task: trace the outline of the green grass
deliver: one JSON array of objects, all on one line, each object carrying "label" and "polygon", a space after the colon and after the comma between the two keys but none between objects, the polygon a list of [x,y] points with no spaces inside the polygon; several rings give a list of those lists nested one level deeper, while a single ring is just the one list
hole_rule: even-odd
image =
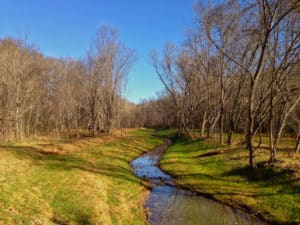
[{"label": "green grass", "polygon": [[[120,224],[145,224],[143,202],[147,192],[140,180],[133,175],[129,164],[131,160],[161,143],[163,138],[171,138],[175,144],[168,149],[161,162],[162,168],[172,174],[180,185],[207,194],[220,201],[231,205],[245,207],[260,214],[268,220],[284,224],[294,224],[300,222],[300,198],[299,163],[290,157],[290,151],[279,151],[279,158],[283,160],[274,167],[266,168],[264,164],[268,158],[268,152],[265,148],[257,151],[258,168],[253,174],[248,168],[248,152],[240,146],[231,149],[226,146],[220,146],[212,141],[190,141],[176,136],[176,130],[161,130],[154,132],[149,129],[130,130],[121,136],[94,138],[86,138],[78,140],[65,140],[57,145],[58,151],[54,151],[54,146],[52,142],[47,140],[23,143],[0,144],[0,224]],[[283,139],[282,147],[286,146],[293,142],[289,139]],[[267,138],[262,139],[267,143]]]},{"label": "green grass", "polygon": [[256,159],[258,163],[258,169],[253,172],[248,168],[248,152],[242,147],[229,148],[226,146],[221,146],[212,141],[199,141],[201,140],[190,141],[182,139],[176,139],[174,132],[165,130],[156,134],[161,136],[172,137],[175,141],[173,145],[167,151],[160,163],[163,170],[174,176],[178,184],[185,187],[208,195],[224,203],[232,205],[236,207],[241,207],[260,214],[267,220],[280,224],[300,224],[300,170],[299,159],[294,160],[289,158],[290,153],[286,151],[279,151],[279,158],[282,160],[273,167],[266,167],[265,164],[268,159],[269,154],[268,150],[264,149],[257,150],[257,154]]},{"label": "green grass", "polygon": [[58,144],[59,152],[54,152],[52,144],[45,141],[43,143],[35,142],[0,146],[0,224],[75,224],[145,224],[145,219],[143,207],[146,191],[139,179],[134,176],[129,163],[134,158],[153,148],[162,142],[162,138],[151,136],[153,130],[147,129],[132,130],[124,136],[116,136],[112,138],[90,138]]}]

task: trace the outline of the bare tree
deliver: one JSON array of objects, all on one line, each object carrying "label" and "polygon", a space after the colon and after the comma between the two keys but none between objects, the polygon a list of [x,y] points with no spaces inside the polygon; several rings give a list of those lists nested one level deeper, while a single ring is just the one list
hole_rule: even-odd
[{"label": "bare tree", "polygon": [[0,44],[1,84],[1,92],[3,96],[2,104],[3,106],[3,114],[1,114],[1,120],[5,125],[9,139],[13,137],[19,140],[23,139],[27,130],[29,133],[29,125],[32,113],[36,104],[34,92],[40,85],[38,76],[41,70],[41,66],[37,63],[40,61],[40,55],[31,45],[27,45],[26,40],[3,39]]},{"label": "bare tree", "polygon": [[87,59],[83,62],[73,59],[57,59],[44,56],[35,49],[33,45],[28,45],[26,40],[18,40],[11,38],[0,40],[0,105],[0,131],[2,138],[20,140],[26,137],[42,135],[54,134],[57,138],[62,135],[72,137],[75,133],[79,138],[81,126],[86,128],[88,124],[93,125],[94,130],[101,127],[109,134],[112,127],[117,127],[121,120],[121,106],[125,100],[122,96],[126,81],[126,77],[132,64],[135,60],[134,52],[123,45],[119,39],[117,31],[109,27],[102,27],[97,34],[94,44],[88,54]]},{"label": "bare tree", "polygon": [[106,133],[109,134],[114,121],[113,120],[114,116],[118,113],[117,104],[117,99],[121,97],[122,88],[125,84],[127,74],[130,67],[135,60],[134,51],[126,47],[120,42],[118,34],[116,30],[110,27],[104,26],[99,29],[96,35],[96,39],[95,39],[88,56],[88,73],[89,79],[86,87],[89,94],[89,100],[91,123],[95,128],[97,119],[99,124],[103,121],[103,127]]},{"label": "bare tree", "polygon": [[[227,18],[229,26],[226,26],[222,32],[224,33],[227,29],[234,30],[242,39],[242,45],[239,45],[237,40],[235,46],[233,41],[231,46],[240,50],[240,54],[236,55],[237,54],[232,55],[230,51],[224,51],[213,33],[209,32],[209,37],[212,42],[225,56],[240,67],[241,73],[246,75],[249,86],[247,109],[247,121],[246,141],[249,152],[249,161],[251,168],[256,168],[255,155],[253,143],[253,139],[256,133],[257,133],[268,116],[269,115],[262,110],[269,92],[265,93],[258,98],[257,95],[259,92],[259,82],[263,79],[269,66],[268,63],[268,49],[271,42],[271,38],[276,30],[282,26],[279,25],[289,20],[296,7],[287,1],[251,1],[246,4],[239,4],[235,16]],[[212,23],[210,18],[207,16],[207,23]],[[284,51],[289,51],[289,49],[284,49]]]}]

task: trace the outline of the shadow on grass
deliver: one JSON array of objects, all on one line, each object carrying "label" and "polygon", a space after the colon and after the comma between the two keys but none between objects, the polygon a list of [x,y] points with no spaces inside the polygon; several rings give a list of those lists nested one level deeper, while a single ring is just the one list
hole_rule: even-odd
[{"label": "shadow on grass", "polygon": [[223,176],[227,176],[238,175],[246,178],[250,181],[260,181],[276,183],[288,182],[292,180],[291,179],[293,171],[286,169],[279,169],[275,167],[266,166],[266,162],[262,162],[258,164],[256,169],[251,169],[249,166],[245,167],[237,167],[231,170],[224,173],[223,172]]},{"label": "shadow on grass", "polygon": [[160,129],[155,129],[152,134],[152,136],[162,138],[167,138],[172,140],[172,142],[176,141],[179,138],[177,130],[175,129],[159,128]]},{"label": "shadow on grass", "polygon": [[[132,143],[130,139],[128,142],[123,142],[119,144],[108,144],[96,146],[92,146],[88,148],[84,148],[82,151],[68,152],[59,155],[50,153],[45,154],[42,150],[37,147],[27,146],[14,146],[4,145],[0,146],[0,152],[8,152],[18,159],[23,160],[28,160],[33,167],[37,170],[46,171],[54,175],[61,172],[73,170],[76,171],[83,171],[92,174],[98,175],[102,177],[105,176],[117,180],[114,184],[123,184],[128,185],[129,182],[138,184],[149,188],[149,186],[134,176],[129,163],[135,157],[143,154],[146,150],[139,146],[135,146],[139,141]],[[76,224],[85,224],[87,225],[92,224],[91,215],[93,214],[75,211],[72,222],[76,221]],[[56,224],[68,225],[72,223],[70,217],[67,213],[65,214],[56,213],[51,220]],[[0,166],[9,166],[10,163],[16,163],[20,160],[16,160],[12,161],[6,161],[8,164]],[[142,144],[143,140],[141,138],[141,146],[147,146]],[[122,188],[125,186],[118,186],[115,188]]]},{"label": "shadow on grass", "polygon": [[[70,220],[67,218],[65,218],[62,216],[57,212],[55,212],[51,220],[54,224],[63,225],[70,225],[72,224]],[[80,212],[77,212],[76,218],[76,222],[79,224],[84,225],[90,225],[92,224],[90,220],[90,216]]]},{"label": "shadow on grass", "polygon": [[[299,184],[296,183],[300,180],[295,180],[291,181],[290,177],[287,178],[288,175],[282,175],[285,173],[275,173],[271,175],[268,175],[272,182],[262,178],[254,177],[250,174],[250,170],[244,169],[247,171],[238,172],[222,174],[221,176],[216,176],[203,173],[189,173],[178,175],[173,175],[172,177],[179,180],[184,180],[189,183],[188,185],[188,189],[193,190],[200,191],[200,193],[204,193],[222,196],[246,196],[251,197],[260,196],[272,196],[288,194],[300,194]],[[237,175],[242,176],[244,172],[245,172],[244,177],[245,176],[247,180],[237,177],[233,179],[228,179],[228,176]],[[255,189],[256,185],[258,187],[265,188],[263,192]],[[178,171],[176,172],[183,173],[187,171]],[[272,187],[276,188],[278,190],[274,191]],[[193,181],[190,184],[188,180]],[[281,182],[277,180],[281,178]],[[198,182],[193,182],[198,180]],[[247,187],[250,185],[250,188]]]},{"label": "shadow on grass", "polygon": [[[43,154],[40,149],[32,147],[16,146],[0,146],[1,147],[0,151],[8,151],[14,154],[17,158],[22,159],[28,159],[32,160],[33,165],[43,166],[50,170],[55,171],[66,171],[76,169],[96,174],[103,175],[128,181],[138,183],[140,184],[140,180],[134,177],[130,167],[128,164],[130,163],[130,157],[126,156],[130,153],[120,151],[113,154],[107,154],[102,150],[96,151],[98,150],[80,152],[74,153],[67,153],[62,155],[48,154]],[[132,149],[131,152],[138,151],[138,154],[142,154],[144,152],[142,150]],[[5,164],[0,166],[6,166]]]}]

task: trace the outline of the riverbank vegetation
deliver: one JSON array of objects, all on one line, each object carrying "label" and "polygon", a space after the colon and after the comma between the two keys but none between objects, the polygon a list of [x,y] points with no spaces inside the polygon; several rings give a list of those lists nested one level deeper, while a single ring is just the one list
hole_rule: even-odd
[{"label": "riverbank vegetation", "polygon": [[175,144],[168,150],[161,163],[162,168],[175,177],[179,184],[210,196],[225,203],[249,209],[275,224],[299,224],[299,191],[300,97],[300,26],[299,1],[263,1],[223,1],[219,3],[199,3],[195,5],[195,25],[188,30],[186,40],[181,45],[167,44],[162,54],[154,50],[150,55],[158,77],[165,88],[165,93],[156,100],[145,102],[142,108],[149,119],[149,124],[155,126],[176,127],[180,139],[175,139]]},{"label": "riverbank vegetation", "polygon": [[[232,134],[237,133],[244,133],[244,143],[249,153],[249,167],[256,169],[255,153],[261,142],[255,143],[255,137],[268,133],[269,139],[269,160],[271,164],[277,160],[277,151],[280,139],[283,133],[296,136],[295,151],[299,152],[299,137],[300,67],[299,61],[300,45],[299,24],[300,18],[298,1],[271,1],[265,0],[244,2],[234,1],[226,1],[214,4],[195,4],[195,26],[190,28],[185,42],[179,46],[168,44],[162,54],[152,51],[152,61],[158,77],[164,86],[167,96],[160,99],[159,105],[165,105],[164,109],[172,113],[173,117],[162,111],[161,122],[171,126],[177,126],[179,132],[192,138],[199,137],[211,138],[214,132],[218,132],[221,146],[224,142],[232,145]],[[164,101],[172,101],[173,107],[168,106]],[[225,141],[225,131],[227,135]]]},{"label": "riverbank vegetation", "polygon": [[151,136],[152,130],[139,129],[139,130],[123,131],[123,134],[113,134],[109,137],[85,138],[77,140],[61,140],[55,148],[53,140],[45,139],[33,142],[26,142],[6,145],[0,144],[0,224],[6,225],[13,224],[120,224],[146,224],[143,206],[147,191],[131,171],[130,162],[136,157],[162,143],[161,139]]},{"label": "riverbank vegetation", "polygon": [[[208,196],[226,204],[239,208],[245,209],[253,214],[258,215],[274,224],[298,224],[300,221],[300,207],[299,203],[300,195],[300,159],[298,155],[296,159],[291,145],[295,140],[288,138],[283,138],[279,145],[280,151],[278,152],[280,160],[276,162],[273,166],[266,166],[268,161],[269,153],[267,148],[260,148],[257,152],[257,162],[258,166],[254,173],[247,165],[247,149],[242,145],[229,146],[225,144],[220,146],[218,139],[190,140],[176,136],[176,131],[168,130],[163,130],[157,133],[158,136],[167,137],[173,139],[173,144],[166,152],[160,162],[161,168],[174,177],[178,185]],[[267,142],[268,138],[264,137],[262,142]],[[233,139],[241,139],[238,135]]]}]

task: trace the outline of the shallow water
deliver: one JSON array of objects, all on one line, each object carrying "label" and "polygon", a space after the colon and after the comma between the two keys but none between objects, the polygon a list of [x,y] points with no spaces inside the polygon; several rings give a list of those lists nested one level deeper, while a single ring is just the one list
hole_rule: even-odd
[{"label": "shallow water", "polygon": [[150,211],[149,219],[150,225],[265,225],[267,224],[258,218],[244,212],[222,204],[218,203],[207,198],[196,195],[192,192],[178,188],[173,181],[172,177],[162,171],[158,166],[160,158],[161,158],[168,143],[164,145],[160,146],[154,150],[136,159],[131,163],[135,174],[140,178],[149,180],[152,188],[151,192],[144,206]]}]

